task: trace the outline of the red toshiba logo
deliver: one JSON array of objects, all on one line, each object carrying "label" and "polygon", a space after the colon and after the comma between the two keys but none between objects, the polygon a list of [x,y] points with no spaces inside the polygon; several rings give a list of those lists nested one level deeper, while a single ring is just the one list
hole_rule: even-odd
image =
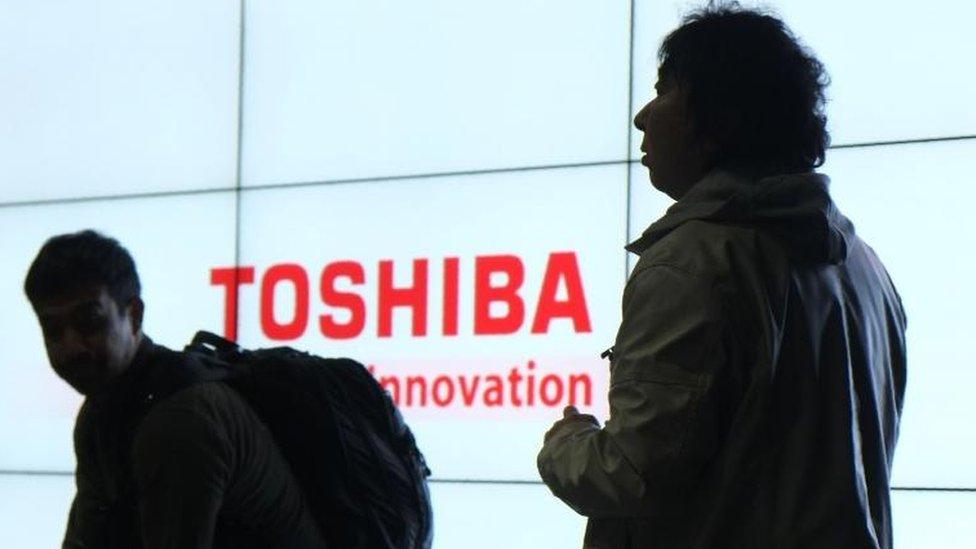
[{"label": "red toshiba logo", "polygon": [[[460,257],[443,258],[443,280],[433,289],[429,279],[429,258],[414,259],[408,267],[388,259],[379,261],[371,279],[362,263],[350,259],[327,263],[317,275],[317,299],[331,310],[345,310],[341,321],[331,312],[320,313],[315,320],[315,328],[322,336],[332,339],[351,339],[363,334],[368,313],[375,310],[378,337],[391,337],[393,333],[393,311],[397,308],[409,309],[411,313],[411,334],[417,338],[429,334],[428,305],[432,290],[441,292],[443,308],[438,332],[445,336],[458,335],[460,285]],[[527,302],[522,290],[526,274],[522,259],[514,255],[487,255],[474,257],[473,293],[474,301],[473,334],[478,335],[516,334],[531,316],[531,334],[546,334],[553,319],[568,319],[576,333],[587,333],[592,331],[583,285],[575,252],[554,252],[548,255],[538,296]],[[262,274],[260,282],[260,322],[262,331],[269,339],[283,341],[298,339],[309,329],[312,304],[310,275],[304,266],[294,263],[279,263],[268,267]],[[211,285],[224,287],[225,336],[235,341],[240,287],[256,283],[256,274],[253,266],[215,268],[211,270]],[[291,318],[276,318],[275,313],[276,287],[281,284],[293,285],[296,303]],[[394,271],[405,267],[412,272],[412,283],[402,286],[394,286]],[[369,307],[360,289],[368,283],[376,284],[376,303]],[[504,314],[492,314],[493,303],[504,304]]]}]

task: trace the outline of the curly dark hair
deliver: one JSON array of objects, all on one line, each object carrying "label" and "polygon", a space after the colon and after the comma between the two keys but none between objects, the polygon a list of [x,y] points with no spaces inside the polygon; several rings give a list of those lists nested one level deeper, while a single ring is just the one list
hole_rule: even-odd
[{"label": "curly dark hair", "polygon": [[659,79],[668,79],[687,87],[688,106],[699,143],[706,139],[718,146],[716,163],[786,171],[808,171],[823,164],[830,137],[826,128],[825,91],[829,78],[822,63],[804,47],[780,19],[763,11],[742,8],[735,2],[710,2],[708,6],[687,15],[680,26],[666,37],[659,50]]},{"label": "curly dark hair", "polygon": [[84,230],[79,232],[59,235],[51,238],[44,244],[29,268],[24,284],[24,290],[30,302],[35,306],[40,300],[65,296],[92,285],[104,285],[121,311],[132,299],[140,296],[141,288],[133,257],[118,241],[92,230]]}]

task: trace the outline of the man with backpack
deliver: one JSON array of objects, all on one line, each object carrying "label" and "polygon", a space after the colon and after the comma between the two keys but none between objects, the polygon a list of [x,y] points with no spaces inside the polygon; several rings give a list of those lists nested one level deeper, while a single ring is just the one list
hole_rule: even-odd
[{"label": "man with backpack", "polygon": [[[186,352],[175,352],[154,343],[142,330],[144,305],[133,258],[118,242],[91,230],[51,238],[42,248],[26,276],[25,290],[42,328],[48,358],[57,374],[85,397],[74,428],[77,492],[72,505],[63,548],[212,548],[427,547],[430,543],[430,512],[423,461],[398,413],[362,366],[350,360],[326,360],[289,349],[229,353],[230,343],[213,336],[198,338]],[[354,398],[374,407],[364,412],[349,404]]]}]

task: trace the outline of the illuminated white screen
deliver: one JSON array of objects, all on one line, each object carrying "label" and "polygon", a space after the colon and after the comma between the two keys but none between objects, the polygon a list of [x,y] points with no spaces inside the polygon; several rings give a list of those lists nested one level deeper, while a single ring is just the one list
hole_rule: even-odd
[{"label": "illuminated white screen", "polygon": [[201,2],[178,0],[156,3],[115,0],[53,2],[0,2],[0,171],[3,179],[2,202],[234,186],[238,79],[238,1],[228,0]]},{"label": "illuminated white screen", "polygon": [[354,177],[410,174],[614,160],[625,156],[628,83],[628,7],[626,2],[496,0],[492,2],[345,0],[335,1],[291,0],[248,3],[246,51],[243,180],[246,185],[310,181]]},{"label": "illuminated white screen", "polygon": [[[524,549],[577,547],[582,539],[585,521],[554,498],[543,485],[527,485],[431,484],[431,496],[435,519],[433,547],[438,548],[474,547]],[[62,525],[75,489],[71,476],[0,476],[0,492],[6,496],[0,499],[0,542],[5,547],[46,548],[59,546],[62,536]],[[968,549],[976,535],[976,526],[971,519],[976,510],[976,496],[965,493],[895,492],[892,498],[895,538],[900,547],[937,547],[941,549]]]},{"label": "illuminated white screen", "polygon": [[[902,0],[885,2],[850,2],[842,0],[782,0],[774,2],[744,1],[742,5],[771,7],[825,65],[832,82],[828,89],[828,124],[834,144],[847,144],[976,134],[976,109],[972,109],[972,98],[976,96],[976,73],[970,69],[976,46],[971,39],[971,23],[976,17],[976,4],[967,0],[944,0],[922,3]],[[663,38],[680,23],[682,15],[701,4],[682,0],[635,1],[634,30],[633,113],[652,98],[657,66],[657,51]],[[639,158],[640,134],[633,130],[632,158]]]},{"label": "illuminated white screen", "polygon": [[908,381],[893,481],[895,486],[976,486],[976,475],[972,457],[976,451],[976,434],[971,426],[976,414],[976,404],[967,389],[976,386],[970,316],[976,305],[972,281],[976,279],[976,264],[968,253],[976,239],[976,227],[967,208],[973,194],[973,177],[964,159],[976,157],[976,140],[831,151],[823,170],[833,178],[832,191],[839,208],[851,217],[858,232],[872,245],[886,266],[901,295],[908,317]]},{"label": "illuminated white screen", "polygon": [[67,475],[54,476],[22,475],[0,475],[0,544],[4,547],[32,549],[61,547],[68,512],[75,490],[74,477]]}]

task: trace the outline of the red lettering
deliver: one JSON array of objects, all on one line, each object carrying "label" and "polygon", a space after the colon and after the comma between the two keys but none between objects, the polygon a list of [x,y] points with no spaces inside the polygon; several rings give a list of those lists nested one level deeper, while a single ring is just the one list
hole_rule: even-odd
[{"label": "red lettering", "polygon": [[225,286],[224,315],[224,337],[232,341],[237,341],[239,289],[242,284],[250,284],[254,282],[254,267],[250,266],[218,268],[211,269],[210,285]]},{"label": "red lettering", "polygon": [[[275,265],[268,269],[263,276],[261,291],[261,310],[260,314],[262,330],[267,337],[273,340],[289,340],[296,339],[303,334],[307,326],[309,307],[309,283],[306,272],[302,266],[288,263]],[[289,322],[279,323],[275,317],[275,291],[278,284],[286,281],[292,283],[295,289],[295,308],[293,317]]]},{"label": "red lettering", "polygon": [[[488,255],[474,257],[473,282],[473,335],[508,335],[521,331],[531,315],[531,334],[549,333],[553,319],[569,319],[576,334],[593,331],[576,252],[554,252],[548,256],[534,310],[528,310],[534,302],[521,294],[527,274],[522,259],[514,255]],[[400,308],[409,308],[412,337],[427,336],[430,291],[442,291],[441,334],[446,337],[458,336],[461,292],[468,299],[467,287],[461,288],[461,258],[452,256],[443,258],[442,284],[440,288],[431,290],[428,258],[412,259],[412,281],[402,287],[395,284],[395,261],[379,260],[377,267],[375,313],[378,338],[393,337],[394,316],[407,315]],[[367,278],[363,263],[351,260],[343,260],[324,264],[318,283],[323,311],[310,311],[318,316],[319,331],[326,339],[345,340],[361,337],[372,312],[367,307]],[[291,262],[272,266],[262,274],[259,316],[263,333],[273,340],[293,340],[305,335],[311,305],[308,294],[308,274],[303,266]],[[254,266],[211,268],[210,284],[224,288],[224,335],[235,341],[238,336],[240,299],[243,285],[255,283],[256,274]],[[276,317],[290,315],[292,311],[278,296],[279,285],[282,281],[293,285],[296,299],[292,316],[282,320]],[[537,386],[530,373],[526,380],[530,402]]]},{"label": "red lettering", "polygon": [[[435,378],[432,388],[432,399],[437,406],[444,407],[448,405],[453,401],[455,390],[453,382],[448,376],[442,375]],[[446,387],[447,389],[447,393],[443,395],[439,388]]]},{"label": "red lettering", "polygon": [[465,406],[471,406],[474,401],[481,376],[476,375],[471,378],[471,386],[468,388],[468,376],[458,376],[458,380],[463,401]]},{"label": "red lettering", "polygon": [[569,405],[576,405],[578,401],[577,398],[577,386],[582,384],[584,392],[584,398],[582,404],[586,406],[590,406],[592,401],[592,382],[591,377],[587,374],[581,374],[577,375],[570,375],[569,378]]},{"label": "red lettering", "polygon": [[484,402],[486,407],[493,407],[502,406],[504,403],[504,397],[503,388],[504,382],[501,376],[493,374],[485,376],[486,385],[488,385],[484,393]]},{"label": "red lettering", "polygon": [[427,385],[426,378],[422,376],[409,376],[406,380],[406,406],[413,406],[413,396],[414,394],[413,387],[418,387],[419,391],[419,397],[418,401],[419,406],[426,406],[427,400]]},{"label": "red lettering", "polygon": [[459,258],[455,257],[444,258],[444,273],[442,331],[445,336],[454,336],[458,334],[458,296],[459,274]]},{"label": "red lettering", "polygon": [[[592,331],[583,287],[575,253],[571,252],[550,253],[531,330],[533,334],[547,333],[551,319],[560,317],[572,319],[574,330],[578,333],[587,333]],[[565,282],[567,293],[567,300],[557,300],[560,279]]]},{"label": "red lettering", "polygon": [[516,407],[522,406],[522,400],[518,393],[518,386],[523,377],[518,371],[516,367],[512,367],[507,378],[510,385],[510,396],[512,405]]},{"label": "red lettering", "polygon": [[[512,255],[501,255],[497,256],[480,256],[475,259],[475,323],[474,330],[476,335],[501,334],[510,334],[516,332],[522,325],[524,318],[524,302],[518,294],[524,279],[524,267],[520,258]],[[504,316],[492,317],[490,311],[490,305],[494,302],[507,304],[507,312]],[[491,277],[494,273],[505,274],[507,279],[504,285],[492,286]]]},{"label": "red lettering", "polygon": [[[536,379],[537,363],[530,359],[525,366],[528,372],[525,376],[518,366],[511,368],[506,375],[491,374],[429,375],[422,374],[403,377],[396,375],[378,375],[375,365],[369,364],[366,369],[390,395],[396,405],[426,407],[429,400],[432,406],[443,408],[452,406],[459,400],[464,407],[470,407],[481,401],[487,408],[505,406],[535,408],[538,403],[546,407],[553,407],[565,404],[592,406],[593,381],[588,373],[564,375],[556,373],[547,373]],[[526,382],[524,393],[520,388],[522,380]],[[506,393],[509,397],[509,403],[504,402]]]},{"label": "red lettering", "polygon": [[337,339],[350,339],[359,336],[364,329],[366,313],[365,302],[358,294],[350,292],[341,292],[336,289],[336,280],[340,278],[348,278],[353,285],[362,285],[365,281],[365,272],[359,263],[351,261],[342,261],[328,264],[322,271],[320,286],[320,292],[323,303],[329,306],[348,310],[350,315],[348,322],[342,323],[335,320],[333,314],[324,314],[319,317],[320,332],[326,337]]},{"label": "red lettering", "polygon": [[413,264],[413,286],[404,288],[394,288],[393,283],[393,262],[389,260],[380,261],[379,269],[378,307],[379,311],[378,333],[379,337],[390,337],[392,333],[392,315],[394,307],[410,307],[412,311],[412,336],[426,336],[427,304],[427,276],[428,272],[426,259],[414,259]]},{"label": "red lettering", "polygon": [[[542,378],[540,386],[540,398],[543,404],[550,407],[558,405],[563,399],[564,388],[562,379],[555,375],[549,374]],[[547,388],[555,385],[555,395],[551,395]]]}]

